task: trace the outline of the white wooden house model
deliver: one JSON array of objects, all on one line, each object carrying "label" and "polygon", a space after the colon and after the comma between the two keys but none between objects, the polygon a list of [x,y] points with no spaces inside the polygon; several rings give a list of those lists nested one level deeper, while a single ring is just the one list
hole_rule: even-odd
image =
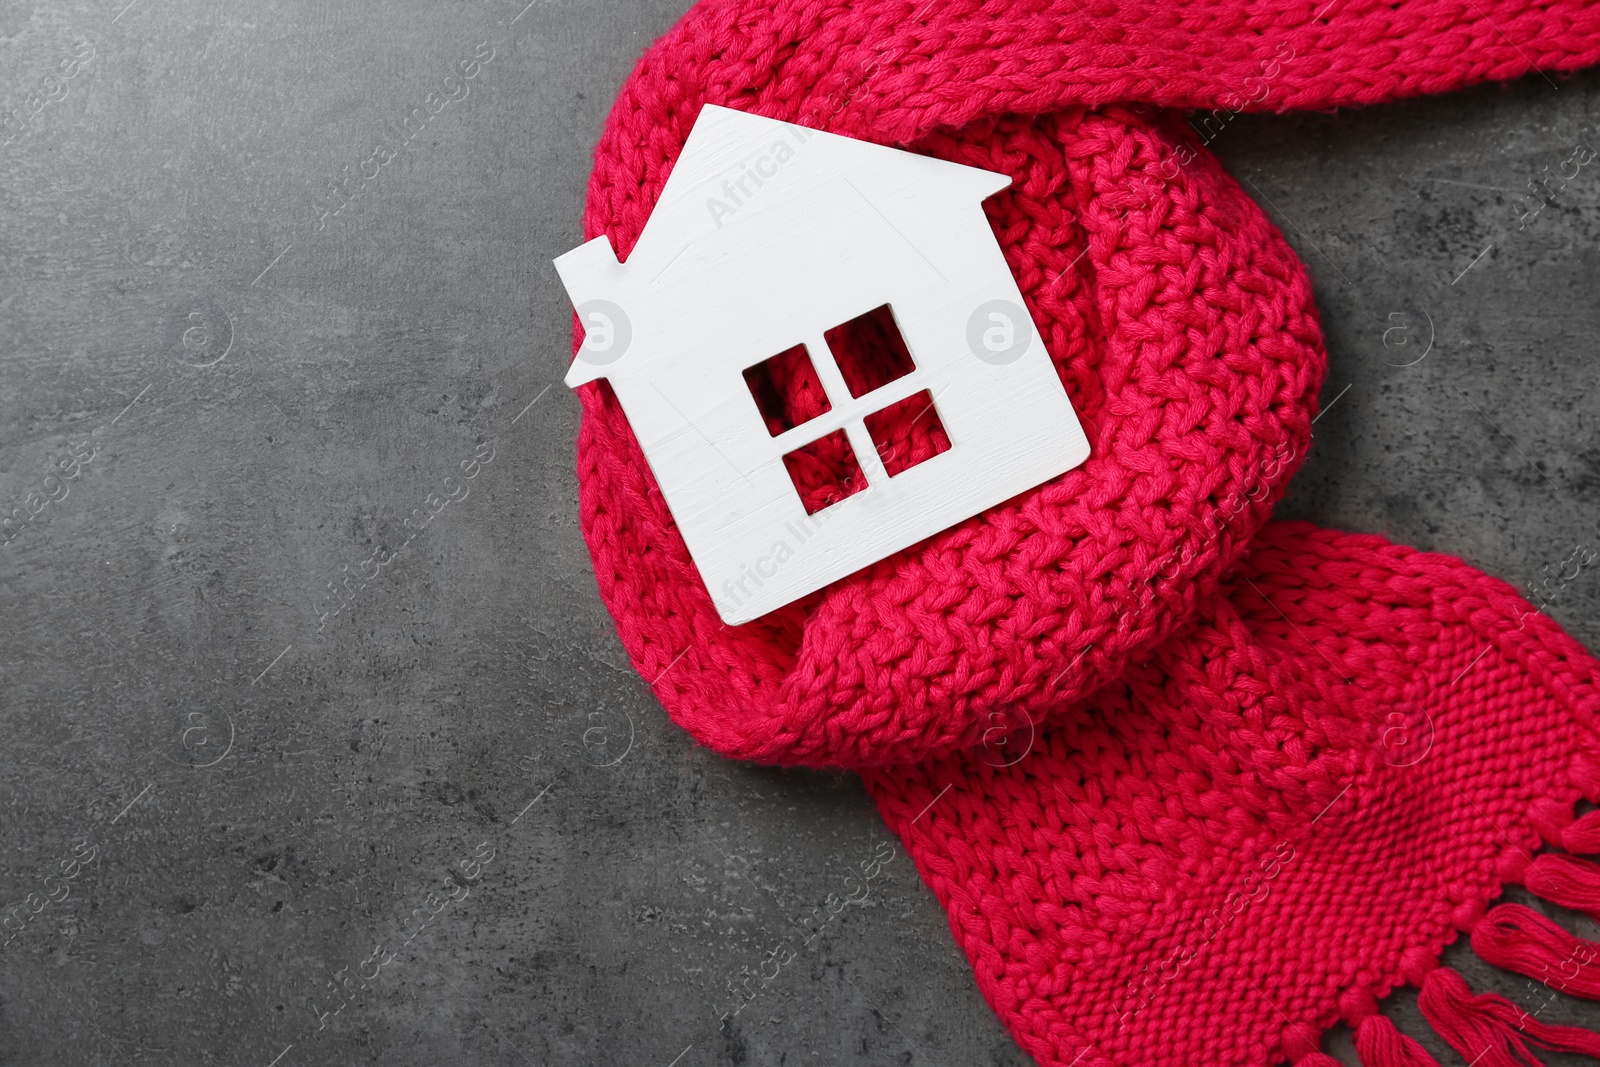
[{"label": "white wooden house model", "polygon": [[[554,261],[585,330],[585,340],[565,380],[573,388],[605,377],[617,396],[721,617],[731,625],[752,620],[1083,463],[1090,448],[981,207],[983,199],[1009,186],[1009,177],[709,104],[703,109],[639,239],[624,265],[601,235]],[[901,376],[854,396],[829,347],[833,330],[886,306],[911,358]],[[746,373],[779,355],[807,359],[827,396],[828,410],[796,426],[772,429]],[[865,478],[857,491],[809,515],[784,457],[842,432]],[[898,403],[925,401],[949,441],[944,451],[906,469],[888,463],[873,437],[871,416]]]}]

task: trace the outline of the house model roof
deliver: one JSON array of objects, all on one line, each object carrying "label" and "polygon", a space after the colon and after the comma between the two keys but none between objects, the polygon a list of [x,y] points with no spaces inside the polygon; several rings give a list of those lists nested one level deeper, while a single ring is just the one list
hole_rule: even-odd
[{"label": "house model roof", "polygon": [[[564,380],[570,386],[621,373],[670,347],[670,336],[647,329],[654,299],[695,302],[681,291],[684,282],[703,293],[720,266],[735,276],[718,282],[723,300],[738,300],[743,284],[769,287],[786,281],[784,266],[801,258],[798,247],[816,245],[822,259],[861,255],[863,251],[838,242],[841,235],[860,244],[869,231],[850,223],[849,214],[875,215],[901,244],[927,228],[929,220],[948,217],[1010,186],[1008,176],[715,105],[704,107],[626,264],[619,263],[608,238],[600,236],[554,261],[575,306],[600,298],[622,307],[632,329],[627,351],[604,363],[579,357]],[[763,253],[746,242],[754,230],[770,252],[766,270],[752,270],[749,260]]]}]

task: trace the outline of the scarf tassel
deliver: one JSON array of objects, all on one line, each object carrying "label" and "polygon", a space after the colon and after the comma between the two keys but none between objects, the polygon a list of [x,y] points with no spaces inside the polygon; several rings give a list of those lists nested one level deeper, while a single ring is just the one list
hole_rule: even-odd
[{"label": "scarf tassel", "polygon": [[[1535,1050],[1577,1053],[1600,1059],[1600,1034],[1583,1028],[1541,1022],[1538,1016],[1558,993],[1600,1001],[1600,943],[1578,938],[1553,921],[1522,904],[1508,903],[1496,906],[1471,927],[1471,947],[1485,962],[1529,979],[1530,996],[1539,1004],[1531,1012],[1494,993],[1475,994],[1456,970],[1437,966],[1424,977],[1418,1002],[1422,1014],[1439,1036],[1475,1067],[1542,1067]],[[1559,906],[1581,911],[1600,921],[1600,865],[1569,855],[1547,852],[1526,865],[1522,881],[1531,892]],[[1390,1018],[1375,1012],[1362,1017],[1355,1029],[1356,1048],[1362,1067],[1439,1067],[1437,1061],[1416,1041],[1400,1032]],[[1561,843],[1574,851],[1600,852],[1600,811],[1574,820],[1560,832]],[[1318,1050],[1296,1059],[1294,1067],[1340,1067],[1337,1061]]]},{"label": "scarf tassel", "polygon": [[1535,858],[1523,875],[1523,883],[1529,891],[1546,900],[1565,908],[1581,911],[1600,922],[1600,866],[1590,861],[1559,853],[1545,853]]},{"label": "scarf tassel", "polygon": [[1600,945],[1574,936],[1547,918],[1520,904],[1503,904],[1493,909],[1472,931],[1471,942],[1474,951],[1487,962],[1541,983],[1547,990],[1600,1001],[1600,968],[1588,966],[1600,957]]},{"label": "scarf tassel", "polygon": [[1505,998],[1492,993],[1474,994],[1463,978],[1451,968],[1439,967],[1425,978],[1418,1001],[1422,1014],[1441,1038],[1477,1067],[1533,1067],[1542,1063],[1530,1048],[1530,1044],[1549,1051],[1578,1053],[1600,1059],[1600,1035],[1583,1028],[1544,1023]]},{"label": "scarf tassel", "polygon": [[[1543,1067],[1533,1047],[1552,1052],[1577,1053],[1600,1059],[1600,1035],[1585,1028],[1543,1023],[1511,1001],[1492,993],[1475,994],[1458,972],[1443,966],[1428,973],[1417,1001],[1423,1015],[1435,1032],[1474,1067]],[[1417,1041],[1402,1033],[1388,1017],[1375,1013],[1364,1017],[1355,1030],[1356,1051],[1363,1067],[1439,1067],[1438,1062]],[[1317,1050],[1296,1060],[1295,1067],[1344,1067],[1339,1061]]]},{"label": "scarf tassel", "polygon": [[1572,822],[1561,830],[1559,843],[1567,852],[1586,854],[1600,854],[1600,811],[1591,811]]},{"label": "scarf tassel", "polygon": [[[1363,1018],[1355,1031],[1356,1050],[1362,1067],[1440,1067],[1436,1060],[1416,1041],[1400,1032],[1391,1020],[1380,1014],[1372,1014]],[[1345,1067],[1339,1061],[1317,1050],[1295,1061],[1294,1067]]]},{"label": "scarf tassel", "polygon": [[1358,1056],[1364,1067],[1439,1067],[1437,1061],[1416,1041],[1400,1032],[1389,1018],[1380,1014],[1373,1014],[1364,1018],[1356,1028],[1355,1041]]}]

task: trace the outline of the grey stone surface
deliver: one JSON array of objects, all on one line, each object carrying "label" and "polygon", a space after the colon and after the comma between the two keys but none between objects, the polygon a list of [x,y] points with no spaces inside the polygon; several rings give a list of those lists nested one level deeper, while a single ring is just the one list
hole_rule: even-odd
[{"label": "grey stone surface", "polygon": [[[178,0],[0,7],[0,109],[22,108],[40,86],[52,96],[0,156],[0,513],[43,493],[55,498],[0,551],[1,904],[52,897],[0,951],[0,1064],[172,1064],[1025,1064],[982,1002],[933,898],[898,851],[859,902],[829,916],[846,874],[890,842],[855,778],[734,765],[691,745],[628,668],[597,595],[575,519],[576,400],[556,383],[568,353],[569,310],[548,261],[577,242],[589,154],[613,94],[641,50],[683,12],[683,0],[207,5]],[[1343,114],[1234,118],[1213,145],[1279,223],[1313,270],[1332,360],[1315,450],[1280,512],[1453,553],[1526,588],[1580,543],[1600,545],[1600,362],[1593,359],[1600,169],[1588,168],[1520,230],[1514,204],[1529,180],[1567,157],[1595,108],[1600,76],[1582,74]],[[1588,646],[1600,646],[1600,582],[1592,569],[1558,593],[1551,613]],[[725,1028],[733,984],[789,945],[795,956]],[[1530,1001],[1521,981],[1482,966],[1458,946],[1450,955],[1478,983]],[[1600,1025],[1600,1010],[1562,999],[1543,1016]],[[403,522],[455,496],[420,533]],[[346,577],[350,606],[321,620]],[[1424,1033],[1403,993],[1398,1017]],[[428,113],[430,92],[461,96]]]}]

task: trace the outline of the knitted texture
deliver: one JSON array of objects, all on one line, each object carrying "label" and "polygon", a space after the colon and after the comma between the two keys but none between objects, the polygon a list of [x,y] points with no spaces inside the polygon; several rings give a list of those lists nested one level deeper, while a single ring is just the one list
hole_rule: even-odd
[{"label": "knitted texture", "polygon": [[[1503,881],[1520,877],[1600,908],[1600,868],[1529,864],[1528,852],[1571,826],[1574,799],[1597,792],[1590,763],[1594,661],[1501,584],[1453,560],[1299,526],[1262,527],[1306,451],[1325,359],[1305,267],[1173,108],[1214,109],[1200,124],[1244,111],[1365,104],[1600,60],[1600,12],[1572,0],[1109,3],[1103,0],[705,0],[645,55],[621,93],[596,152],[584,230],[631,252],[702,105],[711,102],[1012,175],[1013,186],[984,203],[990,222],[1092,446],[1084,465],[760,620],[734,628],[721,623],[615,398],[603,382],[581,388],[580,516],[601,592],[632,661],[676,722],[718,753],[765,762],[858,769],[940,901],[988,999],[1039,1063],[1257,1063],[1314,1056],[1319,1033],[1341,1016],[1355,1024],[1370,1067],[1427,1063],[1421,1049],[1376,1016],[1377,1000],[1401,980],[1424,987],[1423,1008],[1447,1042],[1492,1042],[1506,1063],[1533,1044],[1562,1049],[1590,1038],[1518,1023],[1507,1002],[1475,996],[1435,962],[1445,942],[1473,926]],[[1484,943],[1500,963],[1533,969],[1569,946],[1552,932],[1505,915]],[[795,473],[805,500],[824,504],[846,472],[844,456],[824,451]],[[845,378],[893,358],[886,335],[868,325],[844,344]],[[768,399],[800,422],[823,398],[778,370]],[[909,414],[891,429],[891,450],[915,460],[942,446]]]}]

